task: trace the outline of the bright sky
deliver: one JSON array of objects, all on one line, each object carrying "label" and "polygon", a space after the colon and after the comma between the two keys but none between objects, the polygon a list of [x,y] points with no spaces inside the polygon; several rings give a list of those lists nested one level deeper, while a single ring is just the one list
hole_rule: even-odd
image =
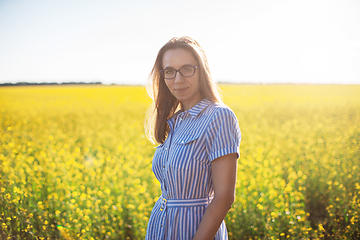
[{"label": "bright sky", "polygon": [[204,48],[208,58],[213,77],[217,81],[248,83],[331,83],[360,84],[360,0],[221,0],[184,0],[180,1],[168,0],[49,0],[0,0],[0,82],[38,81],[58,82],[71,81],[100,81],[106,84],[145,84],[149,73],[153,65],[158,51],[172,36],[193,36]]}]

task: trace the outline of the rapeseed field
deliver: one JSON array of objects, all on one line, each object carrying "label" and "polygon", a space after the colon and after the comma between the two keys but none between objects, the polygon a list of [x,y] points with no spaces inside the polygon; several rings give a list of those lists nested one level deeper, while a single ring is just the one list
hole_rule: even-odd
[{"label": "rapeseed field", "polygon": [[[160,186],[151,171],[152,156],[155,150],[144,134],[144,117],[150,102],[144,87],[106,86],[36,86],[32,87],[0,87],[0,239],[144,239],[149,215],[154,203],[160,195]],[[238,162],[236,200],[226,218],[230,239],[356,239],[360,237],[360,86],[324,85],[221,85],[225,102],[237,115],[242,133],[241,156]]]}]

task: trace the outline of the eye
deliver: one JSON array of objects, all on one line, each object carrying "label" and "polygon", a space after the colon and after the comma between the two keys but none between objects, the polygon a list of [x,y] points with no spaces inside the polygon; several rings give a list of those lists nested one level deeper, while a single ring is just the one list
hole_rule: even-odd
[{"label": "eye", "polygon": [[173,74],[174,72],[174,70],[172,69],[165,69],[164,72],[166,74]]},{"label": "eye", "polygon": [[182,72],[186,73],[187,72],[191,72],[192,71],[192,67],[184,67],[183,69],[182,67]]}]

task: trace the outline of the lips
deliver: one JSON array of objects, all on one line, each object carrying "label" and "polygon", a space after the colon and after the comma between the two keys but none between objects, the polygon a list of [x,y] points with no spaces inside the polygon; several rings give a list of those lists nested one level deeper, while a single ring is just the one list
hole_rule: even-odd
[{"label": "lips", "polygon": [[189,87],[183,87],[185,88],[180,88],[174,89],[176,91],[174,92],[181,93],[185,92],[188,88]]}]

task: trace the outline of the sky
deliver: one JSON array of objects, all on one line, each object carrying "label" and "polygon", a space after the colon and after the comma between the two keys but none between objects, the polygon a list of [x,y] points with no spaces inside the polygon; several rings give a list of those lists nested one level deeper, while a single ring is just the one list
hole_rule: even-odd
[{"label": "sky", "polygon": [[180,1],[168,0],[44,0],[0,0],[0,83],[11,82],[58,82],[81,81],[86,82],[99,81],[105,84],[146,84],[158,51],[172,37],[190,36],[196,39],[204,49],[208,59],[212,75],[216,82],[265,83],[360,84],[360,0],[224,0],[220,1],[208,0],[184,0]]}]

